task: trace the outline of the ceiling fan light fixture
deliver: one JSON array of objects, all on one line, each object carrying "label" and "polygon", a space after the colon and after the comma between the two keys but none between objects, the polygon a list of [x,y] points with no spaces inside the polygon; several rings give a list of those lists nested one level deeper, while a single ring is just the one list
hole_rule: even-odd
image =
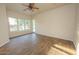
[{"label": "ceiling fan light fixture", "polygon": [[28,10],[27,9],[32,11],[33,12],[35,11],[33,10],[38,10],[39,8],[34,5],[36,4],[32,3],[29,3],[29,5],[23,4],[22,5],[26,7],[27,7],[29,8],[25,8],[24,11]]}]

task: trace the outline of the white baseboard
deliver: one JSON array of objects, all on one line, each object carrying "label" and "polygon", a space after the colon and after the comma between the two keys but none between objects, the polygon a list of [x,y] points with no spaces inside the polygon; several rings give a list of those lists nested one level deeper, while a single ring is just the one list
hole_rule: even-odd
[{"label": "white baseboard", "polygon": [[8,40],[4,42],[2,42],[4,43],[0,45],[0,47],[1,47],[9,42],[9,40]]},{"label": "white baseboard", "polygon": [[36,33],[38,34],[51,37],[57,38],[69,41],[72,41],[73,43],[73,40],[70,40],[59,37],[55,36],[51,35],[53,36],[49,35],[40,33]]}]

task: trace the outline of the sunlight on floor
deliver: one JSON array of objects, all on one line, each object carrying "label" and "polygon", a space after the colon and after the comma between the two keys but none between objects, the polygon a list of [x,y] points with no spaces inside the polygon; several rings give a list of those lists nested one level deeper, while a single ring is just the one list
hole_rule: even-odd
[{"label": "sunlight on floor", "polygon": [[51,47],[49,51],[46,53],[49,55],[53,55],[51,54],[58,55],[69,55],[65,53],[66,52],[60,51],[60,50],[53,47]]},{"label": "sunlight on floor", "polygon": [[77,49],[77,55],[79,55],[79,44],[78,42]]},{"label": "sunlight on floor", "polygon": [[54,46],[64,51],[68,52],[72,54],[75,54],[75,51],[66,47],[56,44]]}]

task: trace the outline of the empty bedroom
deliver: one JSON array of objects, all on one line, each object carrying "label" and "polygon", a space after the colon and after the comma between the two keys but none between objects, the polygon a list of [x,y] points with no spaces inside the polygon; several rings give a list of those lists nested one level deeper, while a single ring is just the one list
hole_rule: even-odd
[{"label": "empty bedroom", "polygon": [[1,4],[0,2],[0,55],[78,55],[79,53],[79,37],[78,39],[79,33],[79,4],[77,3],[7,3]]}]

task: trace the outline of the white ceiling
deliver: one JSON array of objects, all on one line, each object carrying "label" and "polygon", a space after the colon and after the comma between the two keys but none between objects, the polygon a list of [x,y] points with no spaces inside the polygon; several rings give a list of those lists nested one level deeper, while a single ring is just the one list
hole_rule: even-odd
[{"label": "white ceiling", "polygon": [[[34,12],[28,11],[30,10],[24,11],[25,7],[26,6],[24,6],[20,3],[8,3],[6,4],[7,10],[17,11],[15,12],[24,13],[27,15],[30,15],[40,13],[51,9],[65,5],[64,3],[35,3],[35,6],[39,8],[39,10],[35,10]],[[26,3],[27,5],[29,4],[27,3]]]}]

